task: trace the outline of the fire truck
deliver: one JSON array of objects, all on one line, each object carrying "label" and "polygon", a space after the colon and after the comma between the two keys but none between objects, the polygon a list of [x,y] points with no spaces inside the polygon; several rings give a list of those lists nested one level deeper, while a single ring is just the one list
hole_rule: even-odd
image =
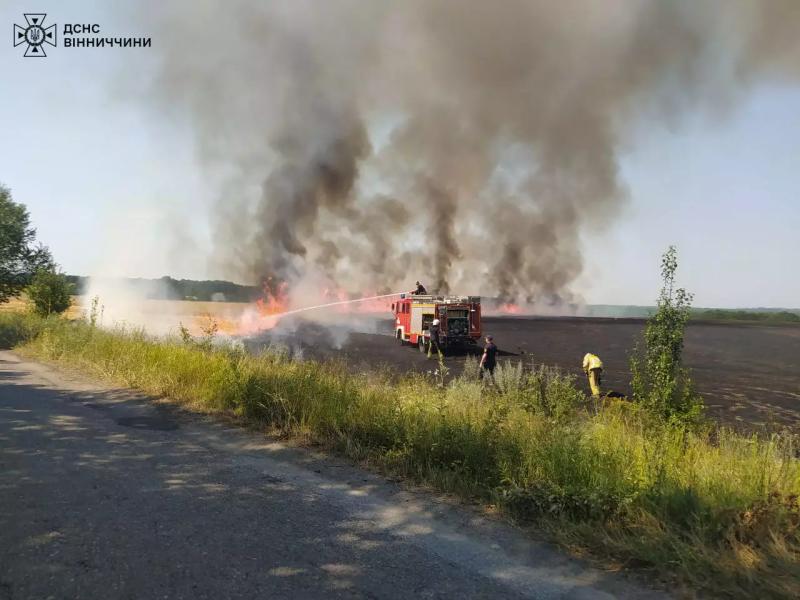
[{"label": "fire truck", "polygon": [[397,302],[391,304],[395,319],[395,337],[400,343],[418,346],[421,352],[427,352],[434,319],[438,319],[440,345],[442,350],[459,346],[474,345],[481,338],[481,305],[479,296],[402,294]]}]

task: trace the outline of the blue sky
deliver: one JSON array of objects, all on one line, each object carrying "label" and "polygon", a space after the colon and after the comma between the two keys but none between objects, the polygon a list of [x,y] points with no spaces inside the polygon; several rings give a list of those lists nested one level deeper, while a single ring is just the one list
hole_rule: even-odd
[{"label": "blue sky", "polygon": [[793,264],[800,253],[800,88],[774,87],[755,91],[734,113],[719,120],[716,115],[694,114],[672,129],[660,123],[642,123],[633,146],[623,160],[622,170],[632,201],[622,217],[607,234],[589,239],[586,297],[592,302],[627,303],[619,289],[629,290],[634,303],[646,303],[658,285],[658,262],[660,251],[671,243],[679,249],[679,278],[682,284],[695,293],[697,306],[800,306],[800,282]]},{"label": "blue sky", "polygon": [[[8,31],[7,43],[0,45],[0,181],[12,189],[15,199],[28,205],[40,237],[68,273],[149,276],[205,277],[209,239],[208,210],[217,181],[196,162],[190,131],[184,125],[155,115],[141,99],[154,66],[154,53],[144,49],[54,49],[46,59],[22,59],[22,51],[10,43],[13,22],[22,23],[22,12],[33,10],[30,2],[6,1],[0,7],[0,27]],[[774,86],[757,88],[729,114],[688,114],[676,124],[642,120],[626,149],[620,166],[631,197],[622,216],[603,232],[584,232],[586,270],[573,288],[589,303],[651,304],[657,292],[659,256],[670,243],[679,246],[679,281],[694,293],[697,306],[800,306],[800,277],[796,276],[800,247],[800,87]],[[50,12],[51,22],[76,22],[99,23],[107,35],[145,35],[122,10],[109,11],[100,1],[65,2],[37,1],[36,12]]]}]

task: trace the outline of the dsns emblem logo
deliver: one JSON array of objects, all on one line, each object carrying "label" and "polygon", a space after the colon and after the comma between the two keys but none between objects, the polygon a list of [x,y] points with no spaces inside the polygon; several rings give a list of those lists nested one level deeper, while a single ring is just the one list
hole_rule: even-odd
[{"label": "dsns emblem logo", "polygon": [[37,14],[25,13],[24,17],[27,23],[26,27],[20,26],[14,23],[14,47],[26,42],[27,46],[24,57],[41,57],[46,56],[44,44],[48,44],[55,47],[57,34],[55,24],[45,27],[43,24],[47,14]]}]

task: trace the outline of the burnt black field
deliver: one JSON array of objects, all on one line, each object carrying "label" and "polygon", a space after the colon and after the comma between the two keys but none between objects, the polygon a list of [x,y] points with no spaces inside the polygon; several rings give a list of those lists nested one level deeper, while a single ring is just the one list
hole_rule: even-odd
[{"label": "burnt black field", "polygon": [[[738,426],[800,429],[800,326],[694,322],[687,326],[685,341],[685,363],[705,400],[709,415],[728,425]],[[532,361],[557,366],[577,375],[585,387],[581,366],[582,356],[587,352],[598,354],[605,364],[604,389],[627,393],[629,380],[628,355],[643,330],[644,320],[564,317],[483,317],[483,332],[493,334],[500,351],[499,361]],[[392,320],[364,317],[345,327],[329,327],[306,321],[282,324],[279,330],[247,342],[253,351],[271,342],[279,342],[304,358],[345,360],[352,369],[388,368],[397,373],[434,370],[438,362],[428,359],[413,347],[401,345],[392,338]],[[457,352],[444,359],[454,375],[460,372],[466,352]]]}]

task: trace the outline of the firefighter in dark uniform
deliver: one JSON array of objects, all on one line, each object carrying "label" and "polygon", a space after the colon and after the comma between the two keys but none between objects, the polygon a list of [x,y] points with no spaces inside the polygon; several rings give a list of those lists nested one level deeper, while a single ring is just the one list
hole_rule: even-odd
[{"label": "firefighter in dark uniform", "polygon": [[493,380],[493,375],[496,364],[497,347],[494,343],[492,335],[487,335],[485,339],[486,343],[480,363],[480,374],[482,379],[487,372],[488,372],[490,379]]},{"label": "firefighter in dark uniform", "polygon": [[425,287],[419,282],[421,281],[416,281],[416,288],[415,290],[411,292],[411,294],[416,295],[427,295],[427,291]]}]

